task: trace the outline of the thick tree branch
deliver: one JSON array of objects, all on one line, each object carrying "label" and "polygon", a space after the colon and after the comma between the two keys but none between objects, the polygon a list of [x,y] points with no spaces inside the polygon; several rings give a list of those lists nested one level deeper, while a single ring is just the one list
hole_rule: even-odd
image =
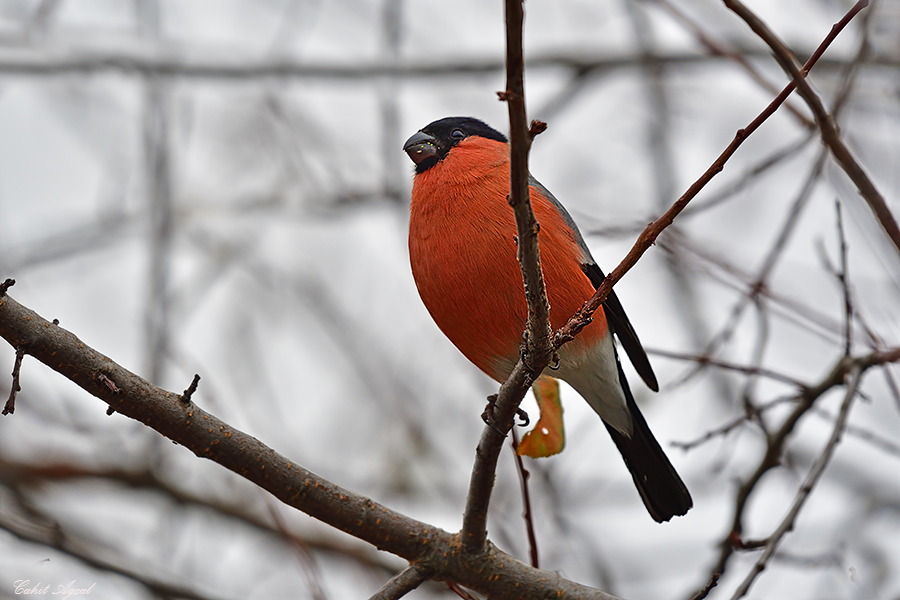
[{"label": "thick tree branch", "polygon": [[407,558],[420,558],[426,540],[433,535],[433,528],[423,523],[409,519],[363,497],[343,489],[292,463],[251,436],[237,430],[196,406],[193,402],[181,403],[181,394],[164,390],[139,377],[86,345],[70,332],[45,320],[7,295],[0,302],[0,335],[15,347],[23,347],[25,352],[71,380],[93,395],[105,401],[114,411],[142,422],[200,456],[215,461],[269,491],[285,503],[382,549]]},{"label": "thick tree branch", "polygon": [[8,296],[0,297],[0,337],[66,377],[107,404],[116,412],[141,422],[203,458],[207,458],[262,487],[284,503],[366,542],[434,572],[434,578],[451,580],[496,599],[517,600],[525,588],[531,597],[541,598],[614,600],[609,594],[567,580],[557,574],[533,568],[509,556],[487,542],[480,553],[462,552],[458,536],[391,510],[365,497],[342,488],[285,458],[253,437],[234,428],[191,403],[181,402],[181,394],[164,390],[137,376],[87,345],[70,332],[46,320]]}]

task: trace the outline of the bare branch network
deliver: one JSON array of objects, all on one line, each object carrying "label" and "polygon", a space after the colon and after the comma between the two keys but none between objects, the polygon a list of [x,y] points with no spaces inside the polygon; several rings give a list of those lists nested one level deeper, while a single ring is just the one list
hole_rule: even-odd
[{"label": "bare branch network", "polygon": [[[305,63],[287,59],[221,62],[139,53],[96,54],[0,53],[0,77],[34,80],[111,74],[142,79],[148,199],[147,218],[152,220],[146,343],[153,350],[143,379],[9,296],[12,279],[0,285],[0,334],[14,350],[10,393],[3,412],[11,429],[36,400],[29,390],[28,356],[35,358],[107,404],[109,411],[129,417],[260,487],[285,504],[355,538],[349,541],[297,532],[272,503],[263,517],[239,502],[193,494],[162,477],[153,462],[163,462],[157,445],[144,468],[110,468],[68,460],[24,464],[0,449],[0,475],[20,515],[0,510],[0,528],[22,542],[46,547],[98,571],[117,574],[158,597],[208,598],[200,586],[177,584],[104,556],[75,529],[66,527],[34,497],[43,484],[101,480],[133,489],[154,490],[178,505],[201,507],[290,545],[303,572],[309,597],[328,599],[318,555],[342,556],[372,573],[382,588],[371,597],[385,600],[434,591],[427,582],[445,582],[448,592],[463,598],[616,598],[618,593],[600,552],[585,551],[600,588],[577,583],[560,572],[536,568],[539,537],[528,520],[531,566],[516,558],[514,537],[503,524],[487,528],[499,505],[511,505],[498,486],[498,459],[520,403],[562,345],[574,339],[617,284],[655,244],[663,251],[676,284],[688,323],[703,323],[694,280],[699,270],[737,297],[718,333],[696,327],[695,351],[658,350],[654,354],[690,368],[671,388],[689,385],[703,372],[718,386],[712,395],[738,399],[737,415],[702,424],[706,432],[679,447],[693,452],[713,442],[728,446],[741,430],[757,431],[763,451],[728,496],[730,518],[708,565],[696,565],[694,600],[730,592],[734,600],[748,595],[767,569],[778,564],[785,538],[793,531],[844,437],[853,437],[890,456],[898,455],[897,442],[849,422],[856,400],[869,400],[861,385],[877,369],[900,410],[900,398],[889,365],[900,361],[895,335],[869,325],[851,276],[846,226],[837,204],[838,260],[821,250],[823,268],[842,295],[839,318],[779,291],[774,273],[796,233],[803,211],[834,159],[840,186],[850,182],[869,213],[852,212],[854,221],[869,217],[878,224],[877,237],[890,241],[892,265],[900,248],[900,231],[891,210],[893,200],[856,158],[871,159],[837,123],[860,72],[896,72],[900,64],[888,56],[869,53],[868,1],[857,2],[813,51],[793,52],[766,23],[737,0],[723,0],[770,49],[789,80],[782,90],[758,67],[772,58],[757,45],[725,42],[669,0],[640,3],[629,14],[641,47],[635,56],[523,53],[523,2],[506,1],[506,60],[397,60],[398,37],[386,35],[384,57],[364,64]],[[523,355],[494,402],[495,427],[484,427],[476,450],[459,533],[451,533],[322,478],[245,432],[197,405],[208,401],[217,413],[216,378],[198,365],[175,393],[158,386],[171,362],[202,365],[178,348],[175,332],[180,300],[172,289],[178,276],[174,256],[179,246],[178,163],[190,154],[173,155],[173,123],[182,118],[168,86],[179,83],[334,81],[380,85],[379,108],[388,154],[400,122],[394,84],[493,77],[505,70],[506,84],[499,97],[507,103],[512,172],[509,201],[516,218],[519,259],[529,312]],[[551,331],[540,260],[539,229],[528,198],[529,149],[544,124],[527,120],[524,72],[566,73],[568,83],[537,112],[540,117],[564,115],[598,74],[644,70],[653,104],[663,114],[671,112],[663,75],[667,70],[696,68],[727,61],[775,99],[741,130],[707,169],[678,199],[670,145],[655,137],[651,161],[659,198],[652,221],[620,230],[638,239],[596,292],[560,331]],[[696,243],[682,222],[716,209],[808,150],[816,135],[823,145],[779,228],[773,224],[774,237],[755,273]],[[330,331],[328,342],[344,348],[381,411],[397,396],[413,400],[426,393],[374,359],[364,325],[328,289],[309,277],[289,283]],[[766,474],[793,464],[798,428],[812,414],[831,428],[771,533],[755,539],[750,506]],[[73,228],[50,244],[42,238],[30,248],[0,246],[0,267],[19,270],[101,245],[140,228],[135,217],[115,211],[95,226]],[[732,183],[692,204],[749,138],[784,105],[805,136],[771,152]],[[836,346],[841,356],[819,360],[819,379],[791,373],[766,361],[773,317]],[[255,284],[284,280],[283,273],[247,259],[256,240],[212,237],[199,227],[191,229],[186,244],[214,255],[208,276],[190,285],[208,287],[231,261],[245,265]],[[651,4],[674,16],[709,54],[658,51],[644,12]],[[419,449],[435,446],[434,423],[426,427],[402,405],[391,416]],[[752,311],[758,323],[750,359],[746,364],[727,352],[743,317]],[[338,170],[318,163],[282,139],[292,158],[287,171],[299,181]],[[864,36],[854,59],[826,57],[827,48],[855,20]],[[292,115],[278,94],[266,93],[266,111],[288,132],[307,129],[311,121]],[[534,462],[533,473],[542,483],[541,504],[560,503],[559,484],[544,463]],[[553,519],[578,548],[588,528],[556,505]],[[832,107],[807,81],[810,70],[841,79]],[[250,219],[281,201],[264,198],[237,211]],[[385,2],[385,32],[399,29],[398,2]],[[386,165],[382,194],[399,198],[401,186]],[[843,390],[841,404],[832,413],[821,406],[835,390]],[[241,395],[266,396],[254,370],[254,385]],[[749,572],[738,573],[741,554],[754,556]],[[405,566],[354,541],[358,540],[404,560]],[[724,373],[740,374],[742,389],[736,390]],[[303,429],[319,425],[311,416]],[[795,55],[810,57],[800,67]],[[657,136],[668,135],[660,121]]]}]

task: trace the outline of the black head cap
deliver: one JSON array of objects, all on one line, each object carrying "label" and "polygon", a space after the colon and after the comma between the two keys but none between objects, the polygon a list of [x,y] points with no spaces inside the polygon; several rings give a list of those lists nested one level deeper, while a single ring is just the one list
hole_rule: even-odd
[{"label": "black head cap", "polygon": [[464,139],[473,136],[477,136],[506,143],[507,139],[504,135],[492,128],[482,121],[469,117],[447,117],[431,123],[409,138],[404,145],[404,149],[416,165],[416,173],[423,172],[444,158],[451,149]]}]

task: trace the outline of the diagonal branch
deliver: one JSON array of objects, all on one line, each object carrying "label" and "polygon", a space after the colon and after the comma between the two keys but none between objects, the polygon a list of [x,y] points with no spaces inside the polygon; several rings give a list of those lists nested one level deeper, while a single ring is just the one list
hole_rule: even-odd
[{"label": "diagonal branch", "polygon": [[[667,228],[697,194],[720,172],[724,169],[725,164],[737,150],[746,138],[762,125],[784,102],[798,84],[792,80],[773,101],[746,127],[737,131],[733,140],[712,164],[664,214],[645,228],[627,255],[617,267],[609,273],[590,299],[582,307],[554,336],[554,347],[557,348],[573,339],[590,321],[593,314],[606,299],[613,287],[637,262],[654,243],[663,230]],[[861,0],[832,29],[803,67],[803,72],[809,72],[839,33],[864,6],[866,0]]]},{"label": "diagonal branch", "polygon": [[779,466],[789,437],[803,417],[814,408],[817,401],[827,392],[836,387],[843,385],[849,375],[857,370],[862,373],[874,366],[897,362],[900,358],[900,348],[892,348],[884,351],[876,351],[857,357],[842,356],[832,367],[828,374],[816,384],[803,387],[797,398],[798,402],[778,428],[766,437],[766,450],[755,471],[739,485],[735,498],[735,504],[731,527],[720,544],[719,558],[709,572],[713,574],[723,574],[731,557],[737,548],[744,548],[744,543],[741,538],[743,530],[744,514],[751,495],[766,473]]},{"label": "diagonal branch", "polygon": [[390,509],[366,497],[343,488],[294,463],[251,436],[234,428],[191,402],[183,402],[181,394],[164,390],[130,372],[78,339],[75,335],[18,303],[7,295],[0,298],[0,337],[69,379],[106,403],[117,413],[139,421],[203,458],[208,458],[261,487],[283,502],[335,528],[432,571],[436,579],[449,579],[497,600],[517,600],[526,588],[532,598],[615,600],[611,595],[570,581],[555,573],[535,568],[516,560],[487,542],[481,552],[462,552],[458,536]]},{"label": "diagonal branch", "polygon": [[[764,77],[756,67],[749,61],[745,55],[724,45],[705,32],[698,23],[689,17],[684,11],[669,0],[652,0],[666,10],[689,31],[694,34],[697,40],[710,52],[714,55],[725,57],[739,64],[750,77],[766,90],[777,95],[778,89]],[[790,102],[786,102],[785,108],[792,113],[799,123],[808,129],[814,128],[815,124]]]},{"label": "diagonal branch", "polygon": [[861,382],[863,369],[860,364],[854,364],[849,373],[850,381],[847,387],[838,418],[831,436],[822,453],[813,465],[787,514],[773,534],[767,539],[763,553],[759,558],[750,572],[732,596],[732,600],[738,600],[747,594],[756,578],[766,567],[768,563],[774,555],[782,540],[794,527],[798,514],[825,470],[844,431],[852,404],[856,396]]},{"label": "diagonal branch", "polygon": [[[860,164],[856,160],[844,142],[833,117],[828,112],[818,95],[813,91],[806,79],[809,70],[805,65],[802,70],[798,67],[790,50],[780,38],[758,17],[739,0],[724,0],[726,6],[746,21],[753,31],[769,45],[781,67],[790,74],[798,92],[812,109],[824,143],[831,151],[837,161],[856,186],[899,253],[900,251],[900,228],[881,194]],[[837,28],[870,4],[868,0],[859,0],[841,22],[833,26]]]},{"label": "diagonal branch", "polygon": [[404,596],[431,578],[431,572],[427,569],[415,565],[411,565],[393,577],[375,594],[371,596],[369,600],[396,600]]}]

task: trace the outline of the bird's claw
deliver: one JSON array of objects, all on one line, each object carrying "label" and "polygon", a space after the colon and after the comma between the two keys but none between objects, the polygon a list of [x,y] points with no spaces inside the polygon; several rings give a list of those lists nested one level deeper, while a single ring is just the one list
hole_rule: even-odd
[{"label": "bird's claw", "polygon": [[[497,398],[497,394],[493,394],[487,397],[488,402],[481,416],[483,421],[497,433],[504,437],[507,435],[498,426],[494,414]],[[516,416],[521,421],[516,424],[520,427],[527,427],[530,423],[530,419],[528,413],[520,408],[516,408]]]},{"label": "bird's claw", "polygon": [[497,425],[494,415],[494,411],[497,399],[498,398],[497,394],[493,394],[487,397],[487,404],[481,416],[483,422],[497,433],[504,438],[507,434],[501,431]]},{"label": "bird's claw", "polygon": [[521,427],[527,427],[530,423],[530,419],[527,412],[520,408],[516,408],[516,416],[522,421],[517,424]]},{"label": "bird's claw", "polygon": [[552,356],[551,362],[548,368],[555,371],[559,369],[560,365],[560,357],[558,352],[554,352]]}]

